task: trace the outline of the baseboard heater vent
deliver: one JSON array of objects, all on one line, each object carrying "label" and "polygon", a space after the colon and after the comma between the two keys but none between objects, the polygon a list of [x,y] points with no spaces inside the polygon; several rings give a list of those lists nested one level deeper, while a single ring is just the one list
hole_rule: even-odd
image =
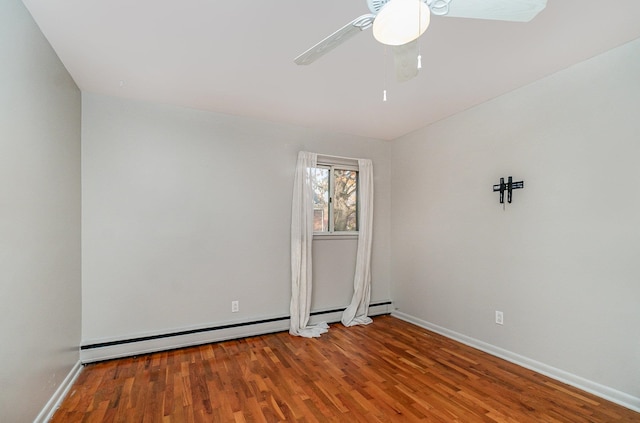
[{"label": "baseboard heater vent", "polygon": [[[86,363],[166,350],[215,342],[288,330],[290,316],[278,317],[206,327],[125,339],[87,344],[80,347],[81,362]],[[315,323],[323,320],[332,323],[340,321],[341,315],[345,308],[330,309],[312,312],[310,322]],[[388,314],[391,313],[391,300],[369,304],[369,316]]]}]

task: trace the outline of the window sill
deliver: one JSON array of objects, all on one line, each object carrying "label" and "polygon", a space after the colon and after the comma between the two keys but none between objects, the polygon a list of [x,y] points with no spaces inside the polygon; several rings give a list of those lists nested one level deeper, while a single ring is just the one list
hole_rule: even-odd
[{"label": "window sill", "polygon": [[313,238],[314,241],[319,240],[358,240],[358,232],[345,233],[343,232],[341,233],[314,233]]}]

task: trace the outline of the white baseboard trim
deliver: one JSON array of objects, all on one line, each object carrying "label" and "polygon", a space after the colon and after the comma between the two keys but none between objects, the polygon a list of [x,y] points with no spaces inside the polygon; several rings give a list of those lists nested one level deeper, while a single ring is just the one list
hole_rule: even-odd
[{"label": "white baseboard trim", "polygon": [[59,407],[63,400],[66,396],[75,381],[80,374],[83,367],[81,362],[77,361],[63,381],[35,419],[33,423],[46,423],[52,418],[55,412]]},{"label": "white baseboard trim", "polygon": [[580,389],[640,413],[640,398],[570,373],[487,343],[442,327],[399,311],[392,311],[392,316],[429,330],[492,355]]},{"label": "white baseboard trim", "polygon": [[[278,316],[254,321],[246,321],[230,322],[210,328],[187,328],[175,331],[171,334],[153,334],[143,335],[131,340],[120,341],[116,340],[98,340],[82,347],[80,353],[80,359],[83,364],[94,362],[186,347],[277,332],[289,330],[289,316]],[[311,324],[321,322],[334,323],[340,321],[344,307],[339,309],[319,310],[313,311],[310,320]],[[391,301],[379,301],[370,306],[368,315],[373,316],[391,313],[392,307]]]}]

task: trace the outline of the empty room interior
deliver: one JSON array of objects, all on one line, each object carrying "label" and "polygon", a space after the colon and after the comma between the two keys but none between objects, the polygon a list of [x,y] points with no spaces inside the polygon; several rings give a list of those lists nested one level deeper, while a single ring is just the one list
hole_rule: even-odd
[{"label": "empty room interior", "polygon": [[[482,382],[482,375],[467,356],[472,350],[497,367],[514,365],[584,402],[576,410],[604,402],[620,408],[598,421],[640,421],[640,2],[583,0],[389,1],[346,0],[257,2],[0,0],[0,422],[48,422],[65,399],[81,391],[72,387],[100,365],[121,359],[152,360],[148,354],[196,346],[224,349],[231,362],[253,344],[285,361],[275,346],[296,345],[319,355],[330,345],[355,361],[369,362],[370,381],[354,379],[343,366],[335,388],[356,383],[353,396],[341,391],[309,418],[295,413],[315,400],[272,396],[255,410],[277,410],[260,418],[233,402],[235,421],[536,421],[535,406],[525,411],[532,420],[509,419],[508,410],[476,403],[457,416],[441,398],[462,402],[464,388],[414,393],[408,383],[392,417],[384,399],[395,387],[376,373],[375,363],[397,366],[399,374],[412,368],[417,381],[428,380],[419,366],[444,362],[441,354],[459,346],[457,374]],[[303,233],[297,238],[297,180],[310,168],[326,170],[327,210],[305,203]],[[418,32],[395,44],[382,40],[392,5],[410,3]],[[331,197],[346,173],[356,183],[353,221],[339,222],[341,203]],[[380,399],[379,409],[366,418],[356,392]],[[223,409],[209,404],[194,421],[223,421]],[[411,341],[411,352],[399,349],[378,362],[374,349]],[[411,354],[428,338],[447,346],[425,348],[413,362]],[[115,418],[117,409],[101,411],[113,421],[144,421]],[[365,361],[356,347],[359,343],[374,355]],[[560,414],[537,421],[565,421]],[[294,251],[301,238],[302,264]],[[350,309],[356,317],[342,325]],[[328,414],[334,405],[344,416]]]}]

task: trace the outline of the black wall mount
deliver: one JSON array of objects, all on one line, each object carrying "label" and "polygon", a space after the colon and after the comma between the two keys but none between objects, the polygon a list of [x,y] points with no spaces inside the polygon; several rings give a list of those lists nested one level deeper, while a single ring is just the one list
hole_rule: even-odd
[{"label": "black wall mount", "polygon": [[493,186],[493,192],[500,192],[500,203],[504,205],[504,194],[507,190],[507,199],[508,203],[512,203],[512,191],[515,189],[519,189],[524,188],[524,181],[513,182],[512,176],[509,176],[506,184],[504,178],[500,178],[500,183]]}]

